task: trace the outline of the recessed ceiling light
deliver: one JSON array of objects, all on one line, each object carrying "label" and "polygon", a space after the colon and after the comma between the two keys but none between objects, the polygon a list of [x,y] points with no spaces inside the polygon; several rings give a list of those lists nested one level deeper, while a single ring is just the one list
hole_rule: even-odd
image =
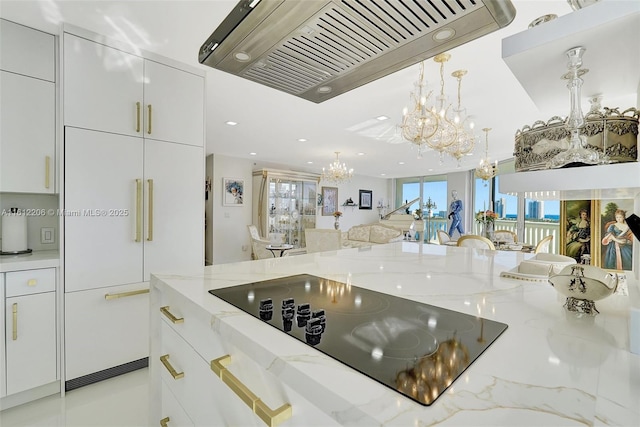
[{"label": "recessed ceiling light", "polygon": [[431,168],[427,170],[430,172],[434,170]]},{"label": "recessed ceiling light", "polygon": [[307,161],[307,164],[313,164],[313,162],[311,161]]},{"label": "recessed ceiling light", "polygon": [[250,60],[251,58],[251,57],[248,53],[244,52],[237,52],[234,54],[234,58],[239,61],[242,62],[246,62]]},{"label": "recessed ceiling light", "polygon": [[254,156],[258,154],[255,152],[250,152],[249,155]]},{"label": "recessed ceiling light", "polygon": [[225,123],[230,126],[234,126],[238,124],[237,122],[232,121],[229,121],[225,122]]},{"label": "recessed ceiling light", "polygon": [[398,163],[399,165],[403,165],[406,163],[402,161],[399,161]]},{"label": "recessed ceiling light", "polygon": [[304,138],[300,138],[299,137],[298,142],[305,142],[308,140]]},{"label": "recessed ceiling light", "polygon": [[329,86],[322,86],[317,89],[318,94],[319,93],[324,94],[330,93],[332,90],[333,89]]},{"label": "recessed ceiling light", "polygon": [[379,174],[382,176],[386,176],[386,174],[384,173]]},{"label": "recessed ceiling light", "polygon": [[455,30],[451,28],[443,28],[437,32],[433,35],[433,39],[438,42],[447,40],[454,36],[455,34]]},{"label": "recessed ceiling light", "polygon": [[388,120],[390,118],[384,115],[382,115],[375,118],[380,121]]},{"label": "recessed ceiling light", "polygon": [[360,156],[366,155],[366,153],[362,152],[358,152],[357,155]]}]

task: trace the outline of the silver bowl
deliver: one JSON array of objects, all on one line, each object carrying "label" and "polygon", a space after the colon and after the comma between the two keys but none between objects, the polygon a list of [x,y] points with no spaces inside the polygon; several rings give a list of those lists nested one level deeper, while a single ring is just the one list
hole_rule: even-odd
[{"label": "silver bowl", "polygon": [[617,274],[608,272],[600,268],[594,266],[577,264],[568,266],[564,268],[557,274],[550,276],[549,281],[556,290],[567,297],[566,301],[564,306],[570,311],[588,314],[594,316],[599,313],[595,306],[595,301],[605,298],[611,295],[616,291],[618,284],[618,278]]}]

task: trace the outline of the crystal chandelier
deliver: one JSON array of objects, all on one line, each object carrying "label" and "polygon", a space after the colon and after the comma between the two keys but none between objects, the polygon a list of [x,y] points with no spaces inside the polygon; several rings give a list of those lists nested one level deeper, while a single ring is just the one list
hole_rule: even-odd
[{"label": "crystal chandelier", "polygon": [[467,70],[455,70],[452,74],[458,81],[458,89],[457,108],[454,109],[454,116],[453,121],[457,128],[457,135],[452,144],[446,148],[446,153],[455,158],[458,163],[459,168],[461,164],[461,158],[471,152],[475,145],[476,136],[472,133],[475,125],[472,119],[466,115],[466,109],[461,106],[461,87],[462,77],[467,74]]},{"label": "crystal chandelier", "polygon": [[422,153],[426,145],[429,138],[434,135],[438,127],[438,118],[434,112],[426,106],[427,100],[431,93],[426,94],[424,79],[424,62],[420,62],[420,68],[419,77],[415,84],[415,90],[410,93],[410,101],[413,105],[411,112],[406,106],[403,110],[403,118],[401,128],[402,137],[409,142],[417,146],[418,155],[418,159],[422,159]]},{"label": "crystal chandelier", "polygon": [[486,182],[496,176],[497,162],[491,164],[488,154],[488,133],[492,128],[482,128],[485,133],[485,156],[482,160],[481,158],[479,166],[475,171],[475,175],[485,181],[485,186],[487,185]]},{"label": "crystal chandelier", "polygon": [[580,134],[580,130],[585,124],[585,119],[581,109],[581,89],[583,81],[580,77],[590,71],[587,69],[581,69],[582,63],[582,57],[586,49],[582,47],[576,47],[567,51],[566,54],[569,60],[568,65],[569,72],[563,75],[562,78],[568,80],[567,87],[570,91],[571,105],[570,113],[565,122],[565,127],[570,132],[569,143],[569,148],[561,152],[547,162],[547,168],[560,168],[565,166],[582,164],[591,165],[609,163],[607,156],[594,149],[587,148],[586,137]]},{"label": "crystal chandelier", "polygon": [[434,57],[434,61],[440,64],[440,85],[441,91],[436,100],[436,104],[431,110],[436,113],[438,120],[438,125],[436,130],[432,137],[427,140],[427,144],[432,148],[440,153],[440,160],[443,161],[443,155],[447,147],[453,144],[457,136],[457,127],[453,120],[449,115],[449,106],[447,106],[447,98],[444,92],[444,64],[450,59],[451,55],[447,53],[442,53]]},{"label": "crystal chandelier", "polygon": [[460,161],[460,159],[474,148],[475,138],[473,134],[471,121],[466,116],[466,111],[461,107],[460,92],[461,79],[466,73],[465,69],[456,71],[452,75],[458,79],[458,107],[452,110],[445,94],[444,68],[445,64],[452,56],[446,52],[434,56],[434,61],[440,65],[440,93],[435,99],[432,106],[426,105],[432,93],[426,93],[424,81],[424,63],[420,64],[419,80],[415,83],[416,89],[410,93],[410,99],[413,106],[411,110],[405,107],[403,111],[403,120],[400,126],[403,139],[417,146],[419,160],[426,147],[439,152],[441,164],[446,153]]},{"label": "crystal chandelier", "polygon": [[347,181],[350,181],[353,175],[353,169],[347,169],[346,163],[340,163],[339,156],[340,152],[335,152],[337,158],[329,166],[328,170],[323,168],[321,176],[321,180],[326,181],[332,182],[336,184]]}]

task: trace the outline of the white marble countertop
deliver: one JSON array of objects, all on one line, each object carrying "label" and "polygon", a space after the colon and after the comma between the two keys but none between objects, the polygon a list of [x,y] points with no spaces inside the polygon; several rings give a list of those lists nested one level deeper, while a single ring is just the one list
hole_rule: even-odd
[{"label": "white marble countertop", "polygon": [[59,267],[60,261],[59,251],[55,250],[50,250],[46,251],[35,251],[29,254],[13,255],[4,255],[0,256],[0,273],[5,272],[33,269],[56,267]]},{"label": "white marble countertop", "polygon": [[[640,356],[629,352],[629,297],[616,294],[595,304],[601,313],[595,317],[580,317],[563,309],[564,299],[548,284],[501,278],[500,272],[508,270],[533,254],[397,242],[365,249],[356,249],[210,266],[194,273],[157,276],[164,284],[185,296],[212,314],[219,331],[239,348],[246,346],[247,354],[259,354],[259,362],[343,425],[389,425],[400,426],[442,424],[449,425],[640,425]],[[509,328],[429,407],[422,406],[209,294],[207,290],[302,273],[307,273],[429,304],[506,323]],[[638,286],[637,281],[630,280],[627,286]]]}]

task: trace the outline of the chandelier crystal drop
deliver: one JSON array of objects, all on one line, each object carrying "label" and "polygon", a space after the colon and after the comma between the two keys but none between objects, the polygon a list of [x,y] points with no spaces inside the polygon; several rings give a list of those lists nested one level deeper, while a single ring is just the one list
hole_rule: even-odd
[{"label": "chandelier crystal drop", "polygon": [[466,115],[466,109],[462,107],[461,100],[461,87],[462,77],[467,74],[467,70],[456,70],[452,74],[458,81],[458,91],[457,106],[454,110],[454,116],[453,120],[457,128],[457,135],[452,144],[446,148],[446,153],[455,158],[458,163],[458,167],[460,167],[462,157],[468,154],[474,149],[476,138],[474,134],[474,129],[475,125],[471,117]]},{"label": "chandelier crystal drop", "polygon": [[444,153],[449,146],[453,144],[457,137],[458,129],[454,121],[454,118],[450,117],[450,105],[447,105],[447,98],[444,91],[444,64],[450,59],[451,55],[447,53],[442,53],[434,57],[434,61],[440,64],[440,85],[441,91],[436,100],[436,105],[431,109],[438,116],[438,124],[437,129],[431,138],[427,139],[427,144],[432,148],[440,153],[440,159],[442,164]]},{"label": "chandelier crystal drop", "polygon": [[403,118],[401,127],[401,133],[403,138],[417,147],[418,155],[418,159],[422,159],[422,154],[429,138],[434,135],[438,127],[438,118],[434,112],[426,106],[427,101],[431,94],[426,92],[424,80],[424,62],[420,62],[420,68],[419,77],[415,84],[415,89],[410,94],[410,102],[413,107],[411,111],[406,106],[403,111]]},{"label": "chandelier crystal drop", "polygon": [[482,128],[485,133],[485,158],[481,159],[478,167],[475,172],[475,175],[485,181],[485,187],[487,184],[486,182],[496,176],[497,162],[491,164],[488,154],[488,133],[492,128]]},{"label": "chandelier crystal drop", "polygon": [[323,168],[321,176],[321,180],[331,182],[337,184],[350,181],[353,175],[353,168],[348,169],[346,164],[340,162],[339,157],[340,152],[335,152],[337,158],[330,164],[328,169]]}]

